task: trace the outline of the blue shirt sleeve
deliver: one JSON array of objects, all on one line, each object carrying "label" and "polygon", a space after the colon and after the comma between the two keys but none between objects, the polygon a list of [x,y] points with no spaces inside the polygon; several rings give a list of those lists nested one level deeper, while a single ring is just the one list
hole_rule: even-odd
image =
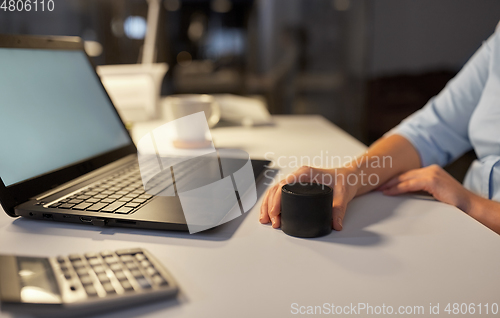
[{"label": "blue shirt sleeve", "polygon": [[492,41],[497,34],[495,33],[484,43],[459,72],[438,95],[433,98],[420,110],[411,115],[385,135],[396,134],[401,135],[410,141],[420,155],[422,167],[434,164],[444,166],[456,159],[464,153],[472,148],[468,133],[469,121],[473,112],[481,97],[489,72]]}]

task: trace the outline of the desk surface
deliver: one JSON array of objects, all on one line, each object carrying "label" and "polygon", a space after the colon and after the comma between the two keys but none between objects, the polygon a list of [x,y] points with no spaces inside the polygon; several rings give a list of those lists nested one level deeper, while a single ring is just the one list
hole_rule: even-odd
[{"label": "desk surface", "polygon": [[[423,306],[424,316],[429,316],[429,305],[440,305],[440,314],[446,316],[445,307],[448,303],[471,303],[480,304],[500,303],[500,237],[455,208],[423,197],[412,196],[386,197],[379,193],[372,193],[356,199],[350,204],[344,223],[344,230],[318,239],[298,239],[259,223],[257,219],[262,195],[266,188],[266,178],[258,184],[259,200],[256,206],[246,215],[215,229],[193,235],[182,233],[106,228],[9,218],[6,214],[0,213],[0,253],[52,256],[80,251],[96,251],[140,246],[148,249],[169,269],[179,282],[182,292],[177,300],[143,306],[109,314],[105,317],[282,317],[293,316],[291,306],[321,306],[325,303],[346,306],[364,303],[370,306],[393,306],[395,312],[401,306]],[[213,137],[218,147],[234,147],[246,150],[255,158],[280,158],[281,165],[288,165],[301,156],[354,156],[366,149],[363,145],[321,117],[313,116],[276,117],[276,126],[250,128],[232,127],[218,128],[213,131]],[[147,127],[136,127],[134,137],[138,139]],[[293,167],[281,169],[281,173],[291,172]],[[4,312],[0,317],[9,317]],[[362,312],[359,316],[368,316]]]}]

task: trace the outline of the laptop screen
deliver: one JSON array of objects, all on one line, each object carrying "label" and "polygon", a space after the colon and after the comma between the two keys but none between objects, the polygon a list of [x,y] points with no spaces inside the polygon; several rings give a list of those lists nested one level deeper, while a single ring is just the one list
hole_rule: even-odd
[{"label": "laptop screen", "polygon": [[26,180],[128,145],[131,141],[119,118],[104,91],[88,59],[83,51],[35,49],[0,48],[0,176],[6,186]]}]

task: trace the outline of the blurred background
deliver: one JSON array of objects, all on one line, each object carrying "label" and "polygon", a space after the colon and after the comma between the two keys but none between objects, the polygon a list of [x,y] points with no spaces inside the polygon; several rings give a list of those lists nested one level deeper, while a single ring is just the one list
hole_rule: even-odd
[{"label": "blurred background", "polygon": [[[500,1],[494,0],[198,0],[56,0],[53,12],[0,12],[0,33],[81,36],[86,42],[86,50],[96,65],[137,64],[145,61],[166,63],[169,69],[161,83],[161,96],[184,93],[230,94],[261,97],[271,114],[320,114],[366,144],[371,143],[410,114],[421,107],[444,87],[488,36],[492,34],[500,18]],[[474,154],[470,153],[449,169],[460,180]],[[154,27],[154,50],[149,52],[145,45],[145,37]]]}]

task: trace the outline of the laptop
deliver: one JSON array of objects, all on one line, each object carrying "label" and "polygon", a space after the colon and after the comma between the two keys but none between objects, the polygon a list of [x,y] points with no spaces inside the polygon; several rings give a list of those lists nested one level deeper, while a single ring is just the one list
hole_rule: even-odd
[{"label": "laptop", "polygon": [[[0,35],[0,203],[8,216],[103,226],[188,231],[179,196],[156,196],[144,190],[138,164],[137,149],[104,88],[89,58],[84,52],[82,39],[75,37],[47,37]],[[256,181],[262,175],[269,161],[251,160]],[[212,173],[221,173],[218,168]]]}]

